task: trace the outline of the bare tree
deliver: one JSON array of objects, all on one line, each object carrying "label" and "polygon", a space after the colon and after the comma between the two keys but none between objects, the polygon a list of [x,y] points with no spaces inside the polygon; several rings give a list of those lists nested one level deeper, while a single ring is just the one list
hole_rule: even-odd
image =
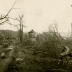
[{"label": "bare tree", "polygon": [[23,14],[21,17],[20,14],[18,19],[17,17],[17,21],[19,22],[20,29],[19,30],[19,36],[20,42],[22,42],[23,36]]},{"label": "bare tree", "polygon": [[56,21],[55,23],[50,25],[49,28],[49,32],[55,35],[59,35],[57,23]]},{"label": "bare tree", "polygon": [[20,26],[19,33],[19,37],[21,43],[23,39],[23,28],[27,27],[24,25],[23,26],[23,21],[24,15],[19,16],[21,15],[18,16],[20,17],[15,19],[19,22],[19,28]]},{"label": "bare tree", "polygon": [[[18,24],[12,24],[9,20],[7,23],[16,27],[17,27],[18,31],[18,37],[20,38],[18,38],[20,41],[21,43],[23,39],[23,28],[27,27],[26,26],[22,24],[25,23],[23,21],[24,15],[19,15],[19,17],[14,19],[15,18],[11,18],[10,16],[10,19],[17,21],[18,21]],[[18,28],[19,26],[19,30]]]},{"label": "bare tree", "polygon": [[[15,2],[7,13],[6,15],[1,15],[0,20],[0,25],[4,25],[2,24],[6,23],[10,25],[14,25],[13,26],[17,27],[17,30],[19,26],[20,28],[19,29],[20,33],[19,31],[19,36],[20,42],[22,42],[23,34],[23,27],[27,27],[23,25],[23,17],[25,16],[21,15],[21,17],[19,14],[19,17],[14,19],[14,18],[8,16],[9,14],[12,10],[16,2],[15,0]],[[13,24],[10,22],[10,18],[11,19],[15,21],[18,21],[20,23],[18,24]],[[15,9],[16,9],[16,8],[15,7]]]}]

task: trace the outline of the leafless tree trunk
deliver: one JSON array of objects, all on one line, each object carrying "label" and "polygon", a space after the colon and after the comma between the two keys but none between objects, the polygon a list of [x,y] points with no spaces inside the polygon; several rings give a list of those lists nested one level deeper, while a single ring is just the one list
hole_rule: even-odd
[{"label": "leafless tree trunk", "polygon": [[23,39],[23,14],[22,16],[18,16],[20,17],[16,19],[19,21],[20,30],[19,28],[19,38],[21,43]]}]

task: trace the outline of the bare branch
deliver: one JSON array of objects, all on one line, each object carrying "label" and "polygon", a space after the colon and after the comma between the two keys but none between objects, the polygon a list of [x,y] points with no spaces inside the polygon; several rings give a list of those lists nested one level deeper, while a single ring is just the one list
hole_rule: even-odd
[{"label": "bare branch", "polygon": [[11,17],[7,17],[10,19],[14,20],[18,20],[19,21],[17,18],[15,19]]},{"label": "bare branch", "polygon": [[14,26],[17,27],[18,30],[18,28],[19,23],[18,25],[13,24],[8,21],[7,23],[6,21],[6,23]]},{"label": "bare branch", "polygon": [[13,8],[16,2],[15,0],[15,2],[11,8],[6,15],[0,18],[0,20],[5,19],[11,11]]},{"label": "bare branch", "polygon": [[0,25],[2,25],[9,20],[6,20],[2,22],[1,21]]},{"label": "bare branch", "polygon": [[22,9],[20,8],[12,8],[15,9]]},{"label": "bare branch", "polygon": [[24,28],[28,26],[23,25]]}]

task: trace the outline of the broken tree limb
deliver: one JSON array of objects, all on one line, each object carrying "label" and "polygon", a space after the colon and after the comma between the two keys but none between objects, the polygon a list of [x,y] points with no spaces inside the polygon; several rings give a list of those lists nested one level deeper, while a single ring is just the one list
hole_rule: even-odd
[{"label": "broken tree limb", "polygon": [[70,48],[66,46],[64,46],[65,49],[64,50],[61,54],[61,56],[64,56],[69,54],[70,50]]},{"label": "broken tree limb", "polygon": [[9,14],[13,8],[16,2],[16,0],[6,15],[0,18],[0,20],[5,19]]}]

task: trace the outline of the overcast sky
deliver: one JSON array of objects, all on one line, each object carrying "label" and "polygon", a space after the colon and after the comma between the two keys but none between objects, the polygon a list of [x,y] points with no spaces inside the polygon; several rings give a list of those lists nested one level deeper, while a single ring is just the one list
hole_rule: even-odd
[{"label": "overcast sky", "polygon": [[[72,9],[71,4],[72,6],[72,0],[17,0],[15,5],[14,8],[20,8],[18,9],[13,9],[10,14],[10,16],[15,18],[18,17],[19,14],[24,14],[24,19],[23,19],[25,23],[23,23],[27,26],[24,30],[24,31],[28,31],[32,29],[33,29],[38,32],[46,31],[48,30],[48,26],[51,24],[55,23],[55,21],[57,22],[58,26],[58,31],[61,32],[70,32],[71,30],[72,16]],[[0,0],[0,14],[6,14],[11,7],[15,1],[16,0]],[[0,29],[6,29],[17,30],[17,28],[12,26],[10,26],[6,24],[2,26],[0,26]]]}]

